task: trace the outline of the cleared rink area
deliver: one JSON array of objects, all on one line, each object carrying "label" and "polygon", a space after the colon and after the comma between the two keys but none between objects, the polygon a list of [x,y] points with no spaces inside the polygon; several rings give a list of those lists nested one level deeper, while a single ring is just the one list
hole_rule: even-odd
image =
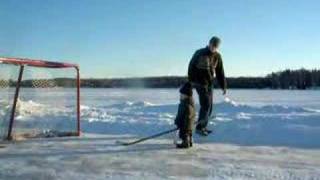
[{"label": "cleared rink area", "polygon": [[320,179],[320,150],[306,150],[294,148],[261,146],[257,147],[230,145],[226,144],[216,144],[201,142],[191,149],[185,150],[176,150],[170,138],[158,139],[131,146],[121,146],[116,143],[117,140],[128,141],[135,139],[129,136],[85,134],[79,137],[40,139],[32,139],[20,142],[5,144],[6,148],[0,148],[0,179],[44,179],[48,180],[53,179],[314,179]]}]

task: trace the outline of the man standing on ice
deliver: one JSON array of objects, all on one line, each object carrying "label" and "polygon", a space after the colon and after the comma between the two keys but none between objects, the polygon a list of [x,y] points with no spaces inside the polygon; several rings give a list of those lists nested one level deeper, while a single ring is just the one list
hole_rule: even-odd
[{"label": "man standing on ice", "polygon": [[206,136],[212,132],[211,130],[207,129],[208,122],[210,115],[211,117],[213,102],[213,93],[212,88],[215,75],[219,85],[223,91],[223,95],[227,94],[226,93],[227,85],[225,76],[224,71],[222,59],[220,53],[217,51],[221,41],[218,37],[212,37],[209,42],[208,46],[204,48],[197,50],[194,54],[190,62],[188,70],[188,78],[189,80],[195,88],[199,96],[200,108],[198,123],[196,127],[196,133],[203,136]]}]

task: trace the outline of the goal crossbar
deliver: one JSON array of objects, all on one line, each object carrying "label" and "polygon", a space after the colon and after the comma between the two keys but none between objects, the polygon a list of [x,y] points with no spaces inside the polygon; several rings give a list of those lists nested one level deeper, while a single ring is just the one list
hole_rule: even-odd
[{"label": "goal crossbar", "polygon": [[25,58],[14,58],[4,57],[0,57],[0,63],[13,64],[22,66],[23,65],[38,67],[55,68],[72,68],[79,69],[79,67],[77,64],[65,63],[60,62],[56,62],[41,60],[37,60]]}]

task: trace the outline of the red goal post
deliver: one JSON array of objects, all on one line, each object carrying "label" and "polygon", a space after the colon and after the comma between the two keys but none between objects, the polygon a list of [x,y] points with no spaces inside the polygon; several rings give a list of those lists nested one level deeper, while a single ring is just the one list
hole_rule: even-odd
[{"label": "red goal post", "polygon": [[42,60],[38,60],[23,58],[16,58],[0,57],[0,65],[3,64],[7,64],[17,66],[19,67],[19,69],[18,77],[15,81],[15,88],[14,97],[12,100],[12,105],[10,114],[9,119],[9,124],[7,133],[6,138],[9,140],[13,139],[12,138],[12,132],[14,125],[15,121],[15,117],[18,99],[19,97],[20,89],[25,67],[36,67],[40,68],[61,69],[67,69],[65,68],[71,69],[69,68],[75,69],[76,99],[76,105],[75,103],[76,111],[76,129],[74,133],[71,134],[75,136],[80,136],[80,80],[80,75],[79,66],[76,64],[57,62],[48,61]]}]

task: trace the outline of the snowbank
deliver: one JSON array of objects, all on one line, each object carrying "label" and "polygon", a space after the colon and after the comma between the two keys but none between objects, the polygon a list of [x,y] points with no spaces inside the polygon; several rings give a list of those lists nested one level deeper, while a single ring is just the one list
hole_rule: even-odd
[{"label": "snowbank", "polygon": [[[226,99],[226,101],[216,104],[214,110],[214,117],[211,119],[209,127],[214,130],[214,135],[206,139],[195,137],[196,142],[201,143],[215,142],[216,143],[228,143],[242,145],[282,146],[306,148],[320,148],[320,118],[320,114],[319,110],[299,107],[293,107],[277,105],[251,106],[239,103]],[[126,101],[102,106],[97,106],[81,105],[82,131],[86,133],[103,134],[112,134],[121,135],[126,134],[138,136],[143,136],[162,131],[169,128],[172,128],[177,109],[178,104],[153,104],[149,102],[139,101]],[[75,112],[73,112],[71,107],[65,107],[50,109],[44,105],[31,101],[24,102],[20,101],[18,105],[18,115],[17,120],[19,126],[37,126],[45,128],[70,129],[75,125]]]}]

